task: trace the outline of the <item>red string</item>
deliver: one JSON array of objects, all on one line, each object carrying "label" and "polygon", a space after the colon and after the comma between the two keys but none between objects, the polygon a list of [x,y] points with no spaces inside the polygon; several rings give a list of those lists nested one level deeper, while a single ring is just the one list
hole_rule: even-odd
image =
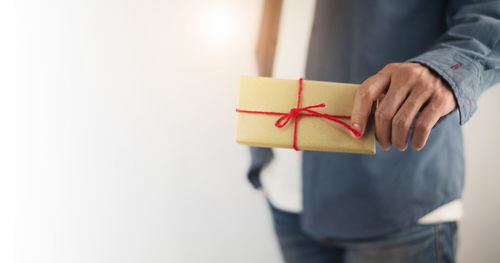
[{"label": "red string", "polygon": [[297,128],[298,118],[301,116],[319,117],[327,119],[338,123],[342,125],[350,131],[357,137],[361,137],[361,133],[353,128],[345,122],[338,118],[351,118],[351,116],[345,115],[333,115],[321,113],[310,109],[315,108],[321,108],[326,107],[324,103],[300,108],[301,99],[301,95],[303,87],[303,78],[299,78],[299,87],[297,100],[297,104],[296,108],[292,108],[288,113],[278,112],[262,111],[246,110],[236,109],[236,112],[245,113],[263,114],[270,115],[278,115],[282,116],[275,121],[275,126],[279,128],[283,128],[293,117],[294,121],[293,140],[292,147],[297,151],[301,151],[296,147]]}]

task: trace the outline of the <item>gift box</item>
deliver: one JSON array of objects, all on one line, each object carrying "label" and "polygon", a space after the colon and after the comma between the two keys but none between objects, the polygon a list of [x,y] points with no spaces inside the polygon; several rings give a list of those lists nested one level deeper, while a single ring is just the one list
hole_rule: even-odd
[{"label": "gift box", "polygon": [[259,77],[241,76],[240,80],[235,135],[236,142],[246,145],[264,147],[294,148],[296,150],[306,150],[355,153],[375,154],[375,138],[373,118],[369,118],[365,132],[360,138],[355,137],[360,135],[350,125],[350,116],[356,91],[359,85],[353,84],[304,80],[293,80]]}]

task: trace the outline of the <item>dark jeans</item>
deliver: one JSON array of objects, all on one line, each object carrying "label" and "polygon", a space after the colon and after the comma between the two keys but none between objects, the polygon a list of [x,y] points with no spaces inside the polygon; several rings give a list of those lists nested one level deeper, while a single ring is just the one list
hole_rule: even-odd
[{"label": "dark jeans", "polygon": [[301,230],[299,221],[300,215],[279,210],[270,204],[275,230],[285,262],[292,263],[319,263],[334,262],[377,263],[381,262],[388,263],[410,263],[423,262],[428,263],[455,262],[455,255],[457,243],[457,222],[423,225],[414,225],[400,231],[375,238],[350,240],[319,237],[308,235]]}]

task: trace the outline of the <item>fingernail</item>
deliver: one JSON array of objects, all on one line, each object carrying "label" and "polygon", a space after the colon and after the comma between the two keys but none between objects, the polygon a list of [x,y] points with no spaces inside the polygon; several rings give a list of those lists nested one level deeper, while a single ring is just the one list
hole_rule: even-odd
[{"label": "fingernail", "polygon": [[379,146],[382,150],[387,151],[391,149],[391,145],[384,145],[380,143],[379,142]]},{"label": "fingernail", "polygon": [[352,133],[353,137],[358,138],[362,136],[361,129],[360,125],[356,123],[354,123],[353,125],[352,123],[352,128],[358,132],[358,134],[353,134]]}]

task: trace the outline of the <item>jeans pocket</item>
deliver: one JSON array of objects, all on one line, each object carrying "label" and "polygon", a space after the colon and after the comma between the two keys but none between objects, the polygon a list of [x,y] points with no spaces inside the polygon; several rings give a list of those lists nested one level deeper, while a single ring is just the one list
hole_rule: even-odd
[{"label": "jeans pocket", "polygon": [[451,232],[453,244],[453,250],[455,255],[456,255],[458,248],[459,237],[458,236],[458,230],[459,224],[456,222],[452,222],[451,228]]},{"label": "jeans pocket", "polygon": [[439,263],[455,262],[455,257],[457,250],[458,239],[457,236],[458,230],[456,222],[451,222],[449,223],[441,223],[436,225],[436,246],[437,262]]}]

